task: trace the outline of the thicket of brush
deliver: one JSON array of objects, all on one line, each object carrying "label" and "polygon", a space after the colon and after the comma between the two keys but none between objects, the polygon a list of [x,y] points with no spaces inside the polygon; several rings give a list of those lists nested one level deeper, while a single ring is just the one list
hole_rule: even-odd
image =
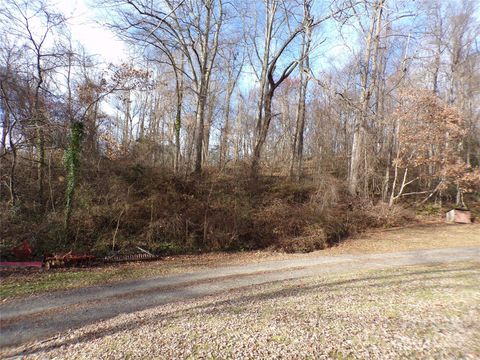
[{"label": "thicket of brush", "polygon": [[102,159],[83,166],[71,220],[70,230],[66,234],[63,226],[65,202],[65,181],[62,167],[51,166],[48,203],[42,208],[32,200],[35,196],[34,175],[28,166],[18,169],[18,193],[22,195],[13,209],[3,202],[1,212],[1,237],[4,248],[26,240],[32,245],[37,256],[47,252],[76,251],[106,254],[112,251],[128,251],[138,246],[157,254],[188,253],[203,251],[240,250],[271,248],[292,252],[306,252],[327,247],[368,228],[395,226],[412,219],[412,214],[398,206],[390,208],[385,204],[350,196],[343,183],[330,176],[296,182],[281,176],[262,176],[255,180],[245,175],[249,172],[241,166],[221,171],[208,169],[201,177],[177,176],[165,170],[125,162]]}]

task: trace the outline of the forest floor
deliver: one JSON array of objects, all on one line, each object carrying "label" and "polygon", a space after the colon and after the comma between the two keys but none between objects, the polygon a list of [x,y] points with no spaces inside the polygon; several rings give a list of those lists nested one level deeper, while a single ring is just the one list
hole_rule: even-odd
[{"label": "forest floor", "polygon": [[[207,357],[230,358],[301,357],[358,357],[383,358],[398,357],[475,358],[480,355],[480,348],[475,340],[480,334],[480,290],[478,286],[480,274],[480,225],[456,226],[437,225],[377,232],[346,243],[327,251],[301,255],[274,254],[261,256],[242,255],[228,266],[215,263],[214,268],[205,260],[207,270],[190,268],[179,274],[123,282],[4,301],[0,306],[2,356],[26,355],[41,358],[76,356],[80,358],[112,357],[203,358]],[[155,263],[144,264],[151,268]]]}]

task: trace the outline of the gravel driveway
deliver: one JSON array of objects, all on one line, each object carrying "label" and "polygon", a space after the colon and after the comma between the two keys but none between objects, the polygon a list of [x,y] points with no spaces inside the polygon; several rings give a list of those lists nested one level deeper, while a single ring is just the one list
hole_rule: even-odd
[{"label": "gravel driveway", "polygon": [[461,261],[478,261],[480,257],[480,247],[470,247],[412,251],[382,254],[327,256],[290,260],[274,261],[257,264],[248,264],[178,275],[145,280],[140,280],[54,293],[32,297],[0,305],[1,329],[0,345],[3,350],[29,342],[44,339],[58,333],[119,315],[151,308],[156,306],[204,296],[222,293],[232,290],[261,284],[310,277],[330,273],[339,273],[357,270],[380,269],[409,265],[417,265],[456,262]]}]

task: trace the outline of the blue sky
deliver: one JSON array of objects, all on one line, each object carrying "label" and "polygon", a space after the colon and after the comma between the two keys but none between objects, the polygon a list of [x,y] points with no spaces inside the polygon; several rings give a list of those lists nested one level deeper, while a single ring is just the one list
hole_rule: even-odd
[{"label": "blue sky", "polygon": [[[100,13],[93,5],[95,1],[89,0],[58,0],[56,3],[58,9],[66,15],[69,19],[69,28],[71,32],[73,40],[78,42],[84,46],[88,53],[97,55],[106,62],[119,63],[125,60],[128,56],[128,48],[122,40],[117,39],[114,33],[99,23]],[[340,66],[345,62],[347,58],[348,50],[341,39],[334,38],[334,32],[332,27],[327,27],[319,32],[322,36],[326,36],[328,40],[318,51],[324,57],[328,58],[327,62],[334,61],[335,65]],[[244,86],[248,87],[254,84],[255,78],[252,72],[248,70],[248,66],[246,66],[242,82]],[[316,54],[312,54],[312,58],[316,58]],[[251,77],[247,74],[251,73]]]}]

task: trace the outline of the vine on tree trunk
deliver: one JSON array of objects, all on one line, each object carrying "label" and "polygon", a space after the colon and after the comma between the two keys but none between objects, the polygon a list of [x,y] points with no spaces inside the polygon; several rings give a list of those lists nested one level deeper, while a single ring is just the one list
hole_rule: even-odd
[{"label": "vine on tree trunk", "polygon": [[81,145],[84,133],[84,126],[82,122],[77,121],[72,123],[71,128],[71,132],[69,140],[69,144],[64,154],[64,164],[67,171],[67,175],[66,179],[67,183],[66,194],[65,221],[64,219],[65,234],[68,234],[74,199],[75,191],[78,181],[80,166]]}]

